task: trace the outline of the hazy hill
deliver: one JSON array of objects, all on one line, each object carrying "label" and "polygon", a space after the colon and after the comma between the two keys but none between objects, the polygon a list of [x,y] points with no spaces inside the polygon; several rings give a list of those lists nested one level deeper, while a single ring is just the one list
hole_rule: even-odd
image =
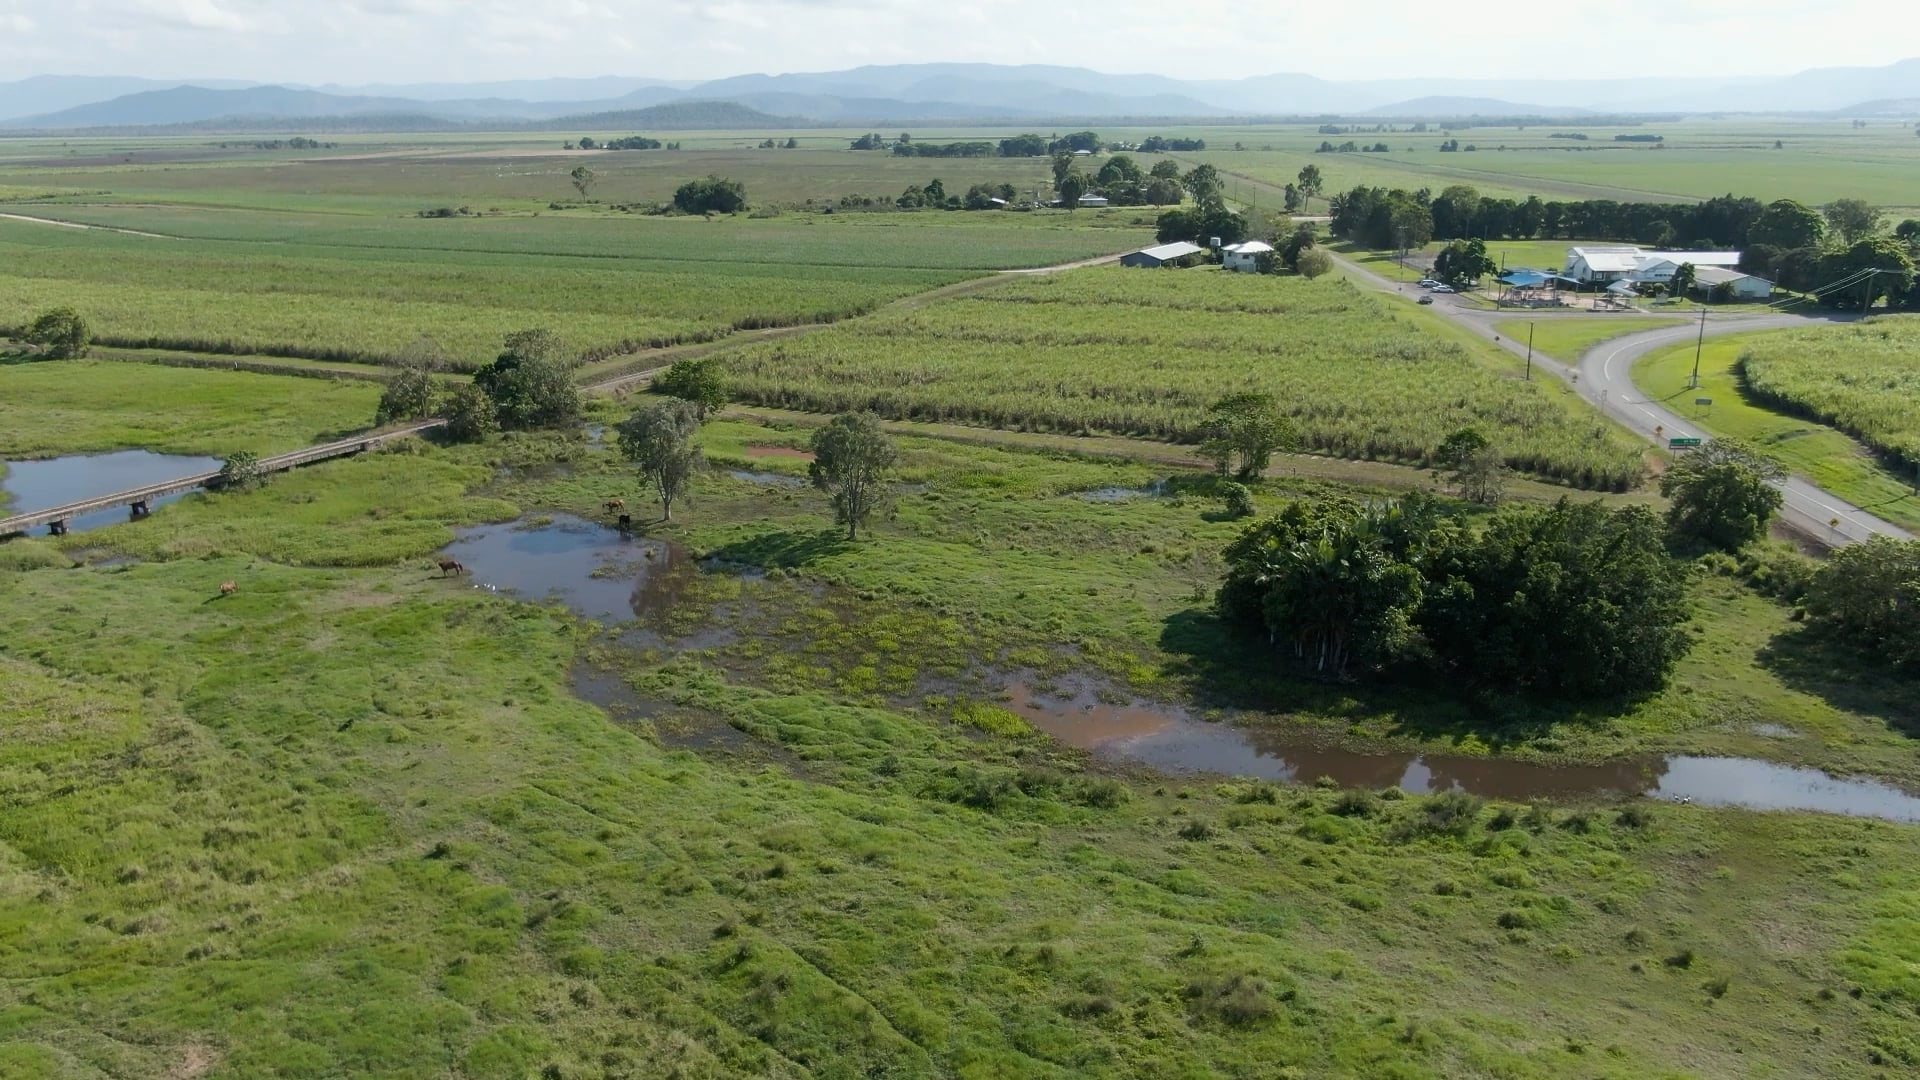
[{"label": "hazy hill", "polygon": [[1591,115],[1591,110],[1561,106],[1548,106],[1519,103],[1484,97],[1428,96],[1377,107],[1368,111],[1368,115],[1409,119],[1437,119],[1463,117],[1524,117],[1568,118]]},{"label": "hazy hill", "polygon": [[1857,105],[1920,98],[1920,58],[1876,68],[1825,68],[1777,78],[1631,77],[1565,80],[1421,78],[1341,81],[1288,72],[1233,79],[1185,80],[1157,74],[1116,74],[1050,65],[936,64],[876,65],[831,72],[741,75],[692,85],[635,77],[506,80],[472,84],[424,83],[315,88],[248,84],[168,84],[136,79],[43,76],[0,85],[0,127],[66,129],[195,123],[240,116],[289,118],[389,114],[502,125],[637,110],[675,103],[731,102],[753,111],[823,122],[885,125],[939,120],[1088,121],[1125,117],[1533,115],[1575,117],[1583,113],[1832,112]]},{"label": "hazy hill", "polygon": [[770,114],[730,101],[672,102],[645,108],[566,116],[532,125],[543,130],[568,131],[595,131],[618,130],[644,131],[707,130],[768,130],[805,125],[805,121]]}]

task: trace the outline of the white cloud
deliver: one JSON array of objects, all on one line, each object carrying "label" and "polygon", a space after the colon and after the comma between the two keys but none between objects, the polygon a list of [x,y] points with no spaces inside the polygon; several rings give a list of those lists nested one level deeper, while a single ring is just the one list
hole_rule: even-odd
[{"label": "white cloud", "polygon": [[952,60],[1047,63],[1205,79],[1299,71],[1329,78],[1486,77],[1567,78],[1680,74],[1780,74],[1815,66],[1883,64],[1920,50],[1920,7],[1877,0],[1673,0],[1659,5],[1605,4],[1471,14],[1424,0],[1374,0],[1345,4],[1281,0],[1250,4],[1240,0],[968,0],[944,5],[915,0],[188,0],[0,0],[0,71],[14,77],[45,72],[225,77],[328,83],[619,74],[698,79],[739,73],[826,70],[857,64]]}]

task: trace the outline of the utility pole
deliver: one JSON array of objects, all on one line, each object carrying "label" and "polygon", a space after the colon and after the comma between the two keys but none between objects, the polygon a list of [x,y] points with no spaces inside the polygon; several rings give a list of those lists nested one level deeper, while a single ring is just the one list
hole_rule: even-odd
[{"label": "utility pole", "polygon": [[1706,308],[1702,306],[1699,335],[1696,347],[1696,356],[1690,381],[1690,389],[1697,389],[1699,385],[1699,371],[1703,346],[1707,312]]},{"label": "utility pole", "polygon": [[1531,365],[1534,343],[1534,323],[1530,321],[1529,326],[1528,350],[1526,364],[1526,377],[1529,382],[1531,379]]}]

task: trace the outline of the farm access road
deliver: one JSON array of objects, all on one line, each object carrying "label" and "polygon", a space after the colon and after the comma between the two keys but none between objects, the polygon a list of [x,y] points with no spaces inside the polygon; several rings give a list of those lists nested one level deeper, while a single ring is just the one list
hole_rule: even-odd
[{"label": "farm access road", "polygon": [[[1701,332],[1697,324],[1626,335],[1595,345],[1574,365],[1534,349],[1532,363],[1572,386],[1580,396],[1609,417],[1656,445],[1669,438],[1711,438],[1699,427],[1638,390],[1630,380],[1633,363],[1651,351],[1695,340]],[[1797,532],[1821,542],[1856,543],[1877,535],[1911,540],[1911,533],[1822,489],[1801,476],[1790,475],[1778,485],[1783,493],[1782,522]],[[1455,296],[1436,295],[1430,309],[1479,337],[1494,342],[1520,357],[1528,354],[1527,344],[1498,333],[1495,320],[1525,318],[1525,310],[1485,310]],[[1787,314],[1755,315],[1730,314],[1706,324],[1706,337],[1811,326],[1847,320],[1820,316]],[[1329,252],[1358,285],[1414,303],[1424,290],[1388,279],[1335,253]],[[1542,318],[1581,318],[1570,314],[1548,314]]]}]

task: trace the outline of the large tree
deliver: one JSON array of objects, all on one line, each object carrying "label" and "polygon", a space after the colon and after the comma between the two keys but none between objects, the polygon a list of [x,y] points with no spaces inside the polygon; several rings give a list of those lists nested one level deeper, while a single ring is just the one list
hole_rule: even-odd
[{"label": "large tree", "polygon": [[676,190],[673,200],[674,206],[683,213],[694,214],[718,213],[733,214],[745,209],[747,205],[746,189],[741,183],[713,175],[704,178],[687,182]]},{"label": "large tree", "polygon": [[1181,175],[1178,163],[1170,159],[1166,159],[1156,162],[1149,171],[1150,178],[1178,181]]},{"label": "large tree", "polygon": [[1476,189],[1467,185],[1458,184],[1446,186],[1432,201],[1430,210],[1433,223],[1433,236],[1439,239],[1448,240],[1470,237],[1474,235],[1482,200]]},{"label": "large tree", "polygon": [[1296,177],[1295,188],[1301,197],[1303,207],[1310,208],[1311,200],[1321,194],[1324,182],[1320,168],[1314,164],[1308,164],[1301,169]]},{"label": "large tree", "polygon": [[572,183],[583,200],[587,198],[592,187],[597,181],[597,174],[590,168],[584,165],[580,165],[573,169],[569,175]]},{"label": "large tree", "polygon": [[897,449],[876,418],[867,414],[842,414],[814,433],[810,444],[815,457],[808,470],[814,486],[830,494],[836,514],[836,522],[847,525],[849,539],[856,539],[858,528],[884,506],[890,495],[886,480],[898,457]]},{"label": "large tree", "polygon": [[700,423],[695,405],[683,400],[671,399],[642,406],[617,426],[618,446],[621,455],[637,466],[645,482],[654,488],[661,500],[664,519],[671,520],[671,505],[686,489],[703,461],[702,453],[691,443]]},{"label": "large tree", "polygon": [[57,307],[41,313],[26,330],[25,340],[43,350],[46,356],[52,359],[71,359],[85,357],[90,350],[91,333],[86,320],[72,307]]},{"label": "large tree", "polygon": [[1143,172],[1131,157],[1124,155],[1115,155],[1106,161],[1097,174],[1096,182],[1102,187],[1139,184],[1144,178]]},{"label": "large tree", "polygon": [[1451,676],[1469,685],[1570,697],[1629,695],[1658,688],[1691,644],[1687,634],[1686,568],[1666,552],[1658,519],[1642,506],[1610,511],[1599,502],[1576,504],[1564,499],[1552,507],[1502,510],[1478,536],[1460,529],[1435,545],[1427,565],[1426,599],[1416,619],[1438,664]]},{"label": "large tree", "polygon": [[500,426],[507,428],[532,428],[557,426],[577,422],[581,409],[580,389],[574,380],[574,360],[558,337],[545,329],[532,329],[508,335],[504,349],[495,360],[475,373],[474,382],[494,401]]},{"label": "large tree", "polygon": [[1497,266],[1489,255],[1484,241],[1477,238],[1465,240],[1455,239],[1437,255],[1433,268],[1434,277],[1456,288],[1470,286],[1478,282],[1482,277],[1495,271]]},{"label": "large tree", "polygon": [[1882,659],[1900,666],[1920,668],[1920,541],[1899,541],[1878,535],[1864,543],[1849,545],[1835,552],[1812,577],[1805,604],[1814,625],[1829,628]]},{"label": "large tree", "polygon": [[1795,200],[1781,199],[1768,204],[1749,229],[1748,246],[1763,246],[1783,250],[1818,246],[1824,237],[1826,222],[1819,212]]},{"label": "large tree", "polygon": [[1333,258],[1327,251],[1317,248],[1307,248],[1298,252],[1294,260],[1294,269],[1305,278],[1312,280],[1331,272],[1335,266]]},{"label": "large tree", "polygon": [[1219,475],[1226,476],[1230,472],[1237,479],[1243,481],[1257,478],[1263,473],[1274,453],[1292,448],[1298,442],[1292,424],[1280,411],[1277,401],[1270,394],[1246,392],[1222,398],[1214,404],[1205,423],[1201,454],[1214,462]]},{"label": "large tree", "polygon": [[1669,294],[1676,297],[1685,297],[1691,292],[1697,281],[1697,268],[1690,262],[1683,262],[1676,269],[1668,284]]},{"label": "large tree", "polygon": [[1071,172],[1058,184],[1058,195],[1063,206],[1070,211],[1076,209],[1079,201],[1090,190],[1085,176],[1078,172]]},{"label": "large tree", "polygon": [[695,407],[697,419],[704,421],[710,412],[719,410],[728,401],[728,388],[718,357],[678,360],[653,381],[650,387],[653,391],[689,402]]},{"label": "large tree", "polygon": [[1273,518],[1250,527],[1224,552],[1229,571],[1216,599],[1217,610],[1227,621],[1262,630],[1271,644],[1289,648],[1296,659],[1323,676],[1343,677],[1354,663],[1370,666],[1392,659],[1408,644],[1422,592],[1421,575],[1393,542],[1393,530],[1385,519],[1394,512],[1389,506],[1361,506],[1346,500],[1297,500]]},{"label": "large tree", "polygon": [[1697,544],[1732,552],[1764,536],[1771,520],[1782,504],[1783,496],[1774,485],[1785,475],[1778,464],[1736,440],[1720,439],[1685,453],[1668,468],[1661,480],[1661,493],[1672,501],[1667,516],[1668,528],[1678,542],[1687,545]]},{"label": "large tree", "polygon": [[[1861,240],[1842,251],[1830,252],[1821,257],[1818,264],[1819,286],[1825,289],[1819,296],[1823,304],[1842,310],[1862,310],[1884,297],[1901,297],[1915,281],[1915,266],[1904,245],[1892,237],[1881,235]],[[1835,288],[1828,287],[1857,276],[1860,280]]]},{"label": "large tree", "polygon": [[1196,203],[1203,203],[1220,198],[1223,187],[1217,168],[1209,164],[1202,164],[1189,171],[1182,179],[1183,185],[1193,197]]},{"label": "large tree", "polygon": [[1881,226],[1882,212],[1862,200],[1848,198],[1833,201],[1825,207],[1825,216],[1829,227],[1838,237],[1842,244],[1852,245],[1859,241],[1872,236]]}]

